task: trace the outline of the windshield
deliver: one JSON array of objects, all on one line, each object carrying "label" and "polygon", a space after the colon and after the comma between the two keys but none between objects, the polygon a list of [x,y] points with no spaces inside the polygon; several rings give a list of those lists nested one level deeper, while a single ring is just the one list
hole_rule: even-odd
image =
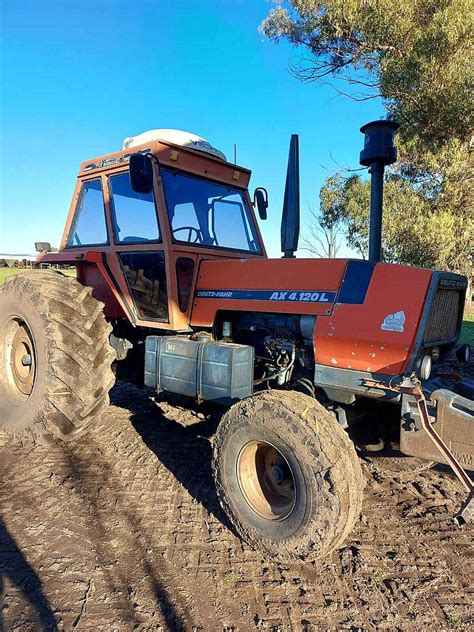
[{"label": "windshield", "polygon": [[259,253],[260,248],[246,199],[242,190],[161,168],[160,173],[163,183],[168,213],[174,242]]}]

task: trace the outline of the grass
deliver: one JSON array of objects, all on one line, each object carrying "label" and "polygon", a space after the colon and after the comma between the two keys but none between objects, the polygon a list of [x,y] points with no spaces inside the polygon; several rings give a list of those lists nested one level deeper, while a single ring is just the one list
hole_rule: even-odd
[{"label": "grass", "polygon": [[451,627],[460,629],[464,629],[465,627],[459,615],[454,611],[451,611],[446,613],[446,618],[448,623]]},{"label": "grass", "polygon": [[[0,268],[0,285],[8,278],[14,275],[24,271],[23,269],[17,268]],[[60,271],[67,276],[76,276],[76,269],[64,269]]]},{"label": "grass", "polygon": [[222,576],[222,577],[225,582],[232,583],[236,581],[237,580],[237,576],[234,572],[229,570],[230,571],[225,571]]},{"label": "grass", "polygon": [[0,268],[0,284],[2,284],[7,278],[16,274],[20,271],[19,269],[11,268]]},{"label": "grass", "polygon": [[468,343],[474,346],[474,310],[470,310],[465,312],[462,327],[461,329],[460,342]]}]

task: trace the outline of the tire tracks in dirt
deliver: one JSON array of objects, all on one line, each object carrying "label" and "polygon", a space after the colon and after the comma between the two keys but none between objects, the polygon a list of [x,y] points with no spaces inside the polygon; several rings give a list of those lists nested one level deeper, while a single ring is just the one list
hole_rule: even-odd
[{"label": "tire tracks in dirt", "polygon": [[113,404],[98,427],[78,442],[47,448],[0,448],[0,513],[9,539],[0,536],[0,587],[3,581],[3,625],[6,630],[167,630],[222,631],[272,630],[312,632],[318,630],[433,630],[468,629],[474,625],[472,525],[457,529],[451,518],[464,495],[461,486],[448,472],[436,469],[422,473],[412,484],[393,477],[385,479],[366,465],[367,484],[362,515],[345,547],[319,563],[285,566],[275,564],[245,546],[231,531],[217,501],[210,471],[211,438],[219,418],[162,405],[161,410],[140,390],[121,384],[113,391]]}]

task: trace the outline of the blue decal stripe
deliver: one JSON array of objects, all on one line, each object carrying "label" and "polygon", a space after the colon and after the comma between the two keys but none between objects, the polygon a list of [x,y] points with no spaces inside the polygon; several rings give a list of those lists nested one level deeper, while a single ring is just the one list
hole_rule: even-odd
[{"label": "blue decal stripe", "polygon": [[220,290],[198,290],[195,298],[206,299],[248,300],[259,300],[275,302],[317,303],[334,303],[336,296],[336,292],[315,290],[310,291],[292,290]]},{"label": "blue decal stripe", "polygon": [[337,303],[346,304],[363,304],[365,299],[369,284],[371,280],[374,268],[377,262],[360,260],[352,260],[348,262],[343,280],[339,292],[337,299]]}]

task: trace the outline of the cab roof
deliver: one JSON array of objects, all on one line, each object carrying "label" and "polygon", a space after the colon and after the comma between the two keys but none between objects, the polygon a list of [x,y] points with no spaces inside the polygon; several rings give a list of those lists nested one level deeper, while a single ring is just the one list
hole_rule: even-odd
[{"label": "cab roof", "polygon": [[235,187],[248,188],[251,172],[245,168],[228,162],[214,154],[192,146],[176,144],[163,139],[146,142],[140,145],[133,142],[125,149],[86,160],[81,163],[78,177],[83,178],[90,175],[95,175],[105,171],[114,171],[128,164],[130,156],[135,153],[153,154],[162,165],[199,176],[228,183]]}]

